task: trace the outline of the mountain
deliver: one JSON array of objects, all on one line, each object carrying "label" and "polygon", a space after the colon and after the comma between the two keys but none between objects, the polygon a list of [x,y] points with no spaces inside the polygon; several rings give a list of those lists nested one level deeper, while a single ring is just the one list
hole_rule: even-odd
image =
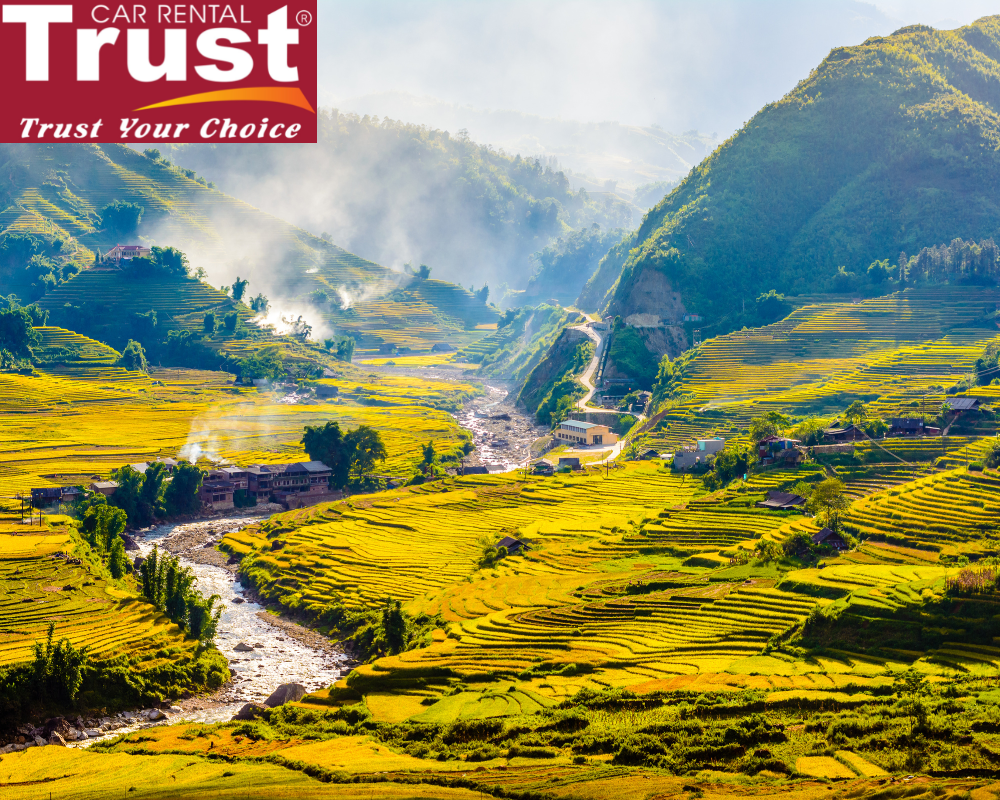
[{"label": "mountain", "polygon": [[[569,177],[574,186],[617,192],[631,201],[637,187],[655,182],[677,181],[710,152],[717,140],[693,130],[678,135],[656,126],[638,126],[611,122],[589,123],[568,119],[553,119],[511,110],[485,110],[428,97],[418,97],[402,92],[385,92],[348,99],[339,104],[341,108],[353,112],[414,121],[453,132],[465,129],[473,139],[510,152],[557,160],[562,167],[573,172]],[[610,185],[598,185],[606,180]]]},{"label": "mountain", "polygon": [[[600,307],[612,314],[677,323],[690,314],[700,315],[703,335],[756,324],[755,299],[771,290],[790,295],[881,293],[914,282],[908,267],[912,253],[958,238],[982,240],[1000,234],[1000,55],[1000,17],[988,17],[951,32],[918,25],[904,28],[887,37],[874,37],[855,47],[837,48],[787,96],[767,106],[693,170],[675,190],[647,214],[638,230],[609,252],[577,302],[584,308]],[[868,267],[876,260],[883,263],[870,274]]]},{"label": "mountain", "polygon": [[[202,333],[209,313],[218,325],[208,344],[211,349],[244,353],[250,343],[272,341],[263,326],[272,325],[279,334],[293,328],[300,316],[315,338],[351,334],[361,349],[377,350],[386,345],[428,351],[436,342],[464,346],[485,335],[474,326],[494,322],[498,315],[480,296],[445,281],[399,272],[362,258],[216,189],[192,170],[173,165],[153,149],[144,154],[118,144],[0,144],[0,294],[15,294],[22,302],[36,301],[51,314],[51,321],[122,349],[132,337],[159,354],[171,332]],[[96,259],[119,243],[178,248],[190,263],[175,274],[140,275],[128,270],[94,268]],[[270,300],[270,311],[255,324],[251,310],[228,296],[228,287],[237,277],[250,280],[243,302],[262,293]],[[114,220],[113,204],[136,212],[130,224]],[[235,311],[240,322],[227,330],[224,319]],[[200,366],[215,366],[202,356],[194,360]]]},{"label": "mountain", "polygon": [[464,132],[454,133],[395,121],[340,113],[335,110],[320,114],[320,141],[318,145],[178,145],[163,151],[172,160],[198,172],[232,194],[308,230],[321,233],[367,259],[399,269],[407,262],[430,265],[436,277],[466,285],[523,288],[531,272],[530,256],[558,237],[598,222],[603,227],[633,226],[634,207],[612,194],[590,195],[574,190],[564,174],[537,159],[512,155],[475,142]]}]

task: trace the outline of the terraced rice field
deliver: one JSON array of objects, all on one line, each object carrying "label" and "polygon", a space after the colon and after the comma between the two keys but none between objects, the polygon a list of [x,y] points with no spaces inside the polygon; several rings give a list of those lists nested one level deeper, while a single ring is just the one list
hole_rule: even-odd
[{"label": "terraced rice field", "polygon": [[47,528],[42,532],[23,526],[4,525],[0,535],[0,666],[24,662],[32,658],[34,642],[44,640],[50,621],[56,624],[56,639],[68,638],[76,647],[87,646],[92,654],[99,657],[127,653],[142,661],[155,660],[153,653],[164,647],[180,647],[183,652],[193,652],[195,643],[185,643],[182,632],[154,607],[93,575],[84,567],[67,562],[74,546],[65,530]]},{"label": "terraced rice field", "polygon": [[1000,291],[967,287],[937,287],[919,290],[911,289],[857,303],[810,304],[796,310],[788,318],[767,327],[735,332],[706,341],[685,361],[684,378],[678,390],[679,399],[647,438],[649,446],[668,451],[696,439],[717,435],[736,439],[745,434],[751,418],[777,409],[801,419],[813,414],[829,420],[856,398],[867,400],[871,413],[886,416],[917,413],[934,415],[940,411],[946,388],[968,373],[988,342],[998,337],[997,327],[984,319],[995,310]]},{"label": "terraced rice field", "polygon": [[[304,426],[335,420],[349,429],[365,423],[381,431],[390,458],[378,467],[379,474],[409,476],[426,442],[433,440],[440,451],[461,443],[463,435],[454,418],[444,411],[420,405],[420,380],[411,381],[410,403],[398,389],[391,405],[364,405],[355,403],[285,404],[270,395],[233,386],[229,374],[159,369],[149,377],[129,372],[124,382],[115,374],[105,375],[106,365],[98,361],[87,368],[77,363],[72,378],[46,366],[35,375],[0,374],[0,496],[10,497],[31,487],[86,483],[126,463],[181,454],[228,460],[239,464],[284,462],[306,458],[299,442]],[[444,386],[430,383],[426,390],[444,404],[456,402]],[[358,382],[365,397],[374,392],[361,375]]]}]

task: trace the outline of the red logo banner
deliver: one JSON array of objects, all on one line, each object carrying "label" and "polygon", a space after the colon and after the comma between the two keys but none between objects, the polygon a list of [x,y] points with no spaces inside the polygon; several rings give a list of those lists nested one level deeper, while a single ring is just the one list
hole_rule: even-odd
[{"label": "red logo banner", "polygon": [[3,4],[0,16],[0,71],[4,86],[0,115],[0,141],[11,143],[68,141],[136,143],[235,142],[317,142],[317,71],[316,0],[254,0],[242,3],[133,3],[21,0]]}]

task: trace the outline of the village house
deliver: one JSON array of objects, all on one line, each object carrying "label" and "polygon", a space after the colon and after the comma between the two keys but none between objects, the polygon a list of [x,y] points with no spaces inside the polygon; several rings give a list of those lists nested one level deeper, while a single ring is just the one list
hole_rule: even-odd
[{"label": "village house", "polygon": [[686,470],[696,466],[706,466],[724,447],[726,440],[722,437],[714,437],[710,439],[699,439],[694,446],[686,447],[675,453],[673,463],[674,469]]},{"label": "village house", "polygon": [[952,412],[978,411],[981,405],[981,401],[977,398],[965,397],[958,397],[947,400],[947,402]]},{"label": "village house", "polygon": [[527,545],[520,540],[509,536],[506,536],[497,543],[496,548],[504,547],[508,553],[512,555],[528,549]]},{"label": "village house", "polygon": [[801,441],[777,436],[769,436],[761,440],[758,444],[758,457],[762,464],[767,465],[777,463],[788,465],[797,465],[803,460],[802,452],[797,448]]},{"label": "village house", "polygon": [[90,484],[88,488],[93,492],[102,494],[107,497],[112,496],[117,489],[119,485],[116,481],[109,480],[107,481],[97,481]]},{"label": "village house", "polygon": [[774,510],[792,510],[805,511],[806,498],[800,496],[793,493],[789,493],[773,490],[766,492],[766,499],[755,504],[759,508],[764,508]]},{"label": "village house", "polygon": [[205,477],[197,496],[203,505],[216,510],[225,510],[235,508],[233,499],[235,490],[234,485],[217,471],[213,471],[210,475]]},{"label": "village house", "polygon": [[43,487],[31,489],[31,499],[33,508],[43,508],[48,507],[62,503],[68,503],[73,502],[81,498],[84,494],[80,488],[75,486],[65,486],[61,487]]},{"label": "village house", "polygon": [[618,442],[618,435],[611,432],[607,426],[568,419],[561,422],[554,436],[561,441],[587,446],[596,445],[612,445]]},{"label": "village house", "polygon": [[118,244],[103,257],[103,262],[119,265],[124,261],[131,261],[133,258],[142,257],[148,258],[151,254],[151,249],[138,245],[124,245]]},{"label": "village house", "polygon": [[824,440],[830,442],[844,442],[863,441],[869,438],[860,428],[852,424],[845,427],[839,428],[828,428],[823,431]]},{"label": "village house", "polygon": [[940,435],[941,429],[937,427],[927,425],[923,419],[917,418],[908,418],[898,417],[891,420],[889,435],[897,435],[935,436]]},{"label": "village house", "polygon": [[540,459],[532,463],[532,470],[534,474],[548,476],[553,475],[555,470],[554,465],[550,462],[544,459]]},{"label": "village house", "polygon": [[568,468],[574,470],[579,470],[581,467],[581,463],[579,457],[560,457],[558,463],[557,469]]},{"label": "village house", "polygon": [[812,536],[812,540],[814,544],[828,546],[838,552],[848,551],[849,547],[846,541],[838,534],[829,528],[825,527],[821,530]]}]

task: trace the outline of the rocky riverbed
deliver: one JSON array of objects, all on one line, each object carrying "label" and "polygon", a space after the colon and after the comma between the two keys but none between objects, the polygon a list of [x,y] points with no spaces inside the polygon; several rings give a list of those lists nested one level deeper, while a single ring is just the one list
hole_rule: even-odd
[{"label": "rocky riverbed", "polygon": [[476,450],[465,459],[466,465],[498,465],[501,471],[510,471],[524,465],[530,454],[532,442],[548,433],[548,429],[535,423],[534,419],[516,407],[508,388],[501,385],[483,384],[485,394],[468,402],[456,416],[460,424],[472,433]]}]

